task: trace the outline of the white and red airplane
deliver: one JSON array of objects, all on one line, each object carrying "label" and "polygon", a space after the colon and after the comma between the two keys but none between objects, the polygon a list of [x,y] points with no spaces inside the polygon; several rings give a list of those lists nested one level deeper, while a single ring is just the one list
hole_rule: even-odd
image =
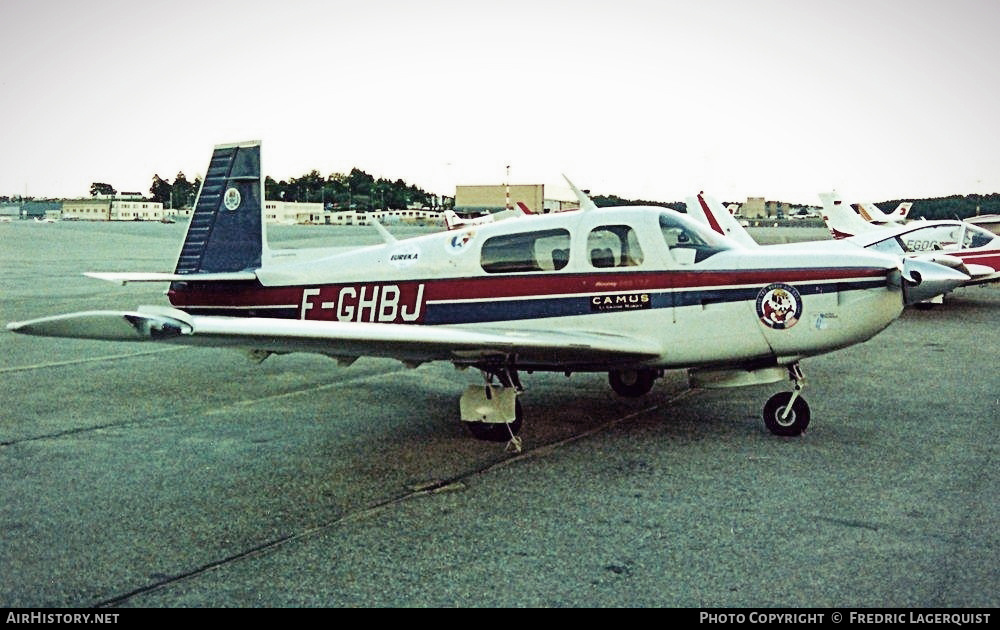
[{"label": "white and red airplane", "polygon": [[[1000,276],[997,272],[1000,261],[1000,237],[994,237],[988,232],[979,228],[968,230],[959,221],[918,221],[905,227],[875,226],[860,220],[851,209],[843,207],[835,193],[822,193],[821,197],[826,207],[824,216],[831,231],[843,235],[840,239],[809,242],[814,251],[830,251],[846,245],[882,251],[904,258],[917,258],[949,267],[967,275],[964,285],[978,284],[999,280]],[[686,199],[687,211],[717,232],[732,237],[743,246],[754,247],[759,246],[744,228],[712,198],[700,193],[697,197]],[[922,305],[943,303],[943,293],[921,301]],[[842,231],[857,228],[863,232],[851,237]],[[966,247],[955,249],[957,243],[966,243]]]},{"label": "white and red airplane", "polygon": [[495,213],[486,214],[478,217],[463,219],[457,213],[452,210],[445,210],[443,214],[446,229],[450,230],[454,230],[492,223],[503,220],[520,217],[533,214],[523,202],[516,202],[515,206],[509,209],[505,209]]},{"label": "white and red airplane", "polygon": [[837,193],[820,193],[824,209],[824,218],[831,233],[837,239],[844,239],[858,246],[902,256],[917,257],[949,266],[960,270],[971,277],[965,284],[978,284],[1000,280],[1000,236],[966,221],[954,220],[932,220],[911,222],[904,225],[878,225],[865,221],[844,204]]},{"label": "white and red airplane", "polygon": [[264,222],[259,142],[216,146],[174,273],[102,273],[89,275],[116,282],[169,281],[169,307],[142,307],[130,312],[98,311],[76,313],[8,324],[14,332],[57,337],[143,341],[247,349],[259,356],[298,351],[321,353],[348,364],[361,356],[390,357],[412,367],[434,360],[481,370],[486,384],[469,386],[460,399],[461,418],[478,438],[512,442],[522,422],[519,371],[608,372],[611,387],[624,397],[645,395],[665,369],[686,368],[693,386],[720,387],[772,383],[790,377],[794,390],[773,395],[764,407],[764,424],[776,435],[798,435],[809,425],[810,409],[800,394],[803,384],[801,360],[870,339],[900,315],[905,304],[951,289],[967,277],[946,267],[858,248],[819,254],[807,249],[744,248],[680,213],[660,207],[599,208],[582,203],[583,210],[536,216],[397,240],[383,231],[384,243],[352,250],[275,250],[268,247]]}]

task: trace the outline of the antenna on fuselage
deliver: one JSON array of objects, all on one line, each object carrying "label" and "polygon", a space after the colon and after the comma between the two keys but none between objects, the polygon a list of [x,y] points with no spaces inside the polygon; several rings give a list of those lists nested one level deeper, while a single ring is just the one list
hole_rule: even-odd
[{"label": "antenna on fuselage", "polygon": [[510,190],[510,165],[506,165],[506,170],[505,197],[505,209],[510,212],[513,208],[511,203]]},{"label": "antenna on fuselage", "polygon": [[585,211],[596,210],[597,208],[596,204],[591,200],[589,196],[575,186],[571,180],[564,174],[562,175],[571,188],[578,200],[580,205],[580,210]]},{"label": "antenna on fuselage", "polygon": [[373,218],[372,220],[372,224],[376,229],[379,233],[385,243],[391,245],[397,242],[397,240],[378,220]]}]

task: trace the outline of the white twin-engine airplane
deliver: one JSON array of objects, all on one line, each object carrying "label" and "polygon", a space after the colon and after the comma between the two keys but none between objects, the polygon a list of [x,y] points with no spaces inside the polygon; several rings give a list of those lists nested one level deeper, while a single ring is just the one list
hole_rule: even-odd
[{"label": "white twin-engine airplane", "polygon": [[877,225],[864,220],[842,201],[838,193],[820,193],[820,197],[824,206],[823,217],[829,230],[835,239],[842,239],[861,247],[906,257],[915,257],[945,265],[962,271],[970,276],[965,285],[1000,281],[1000,236],[966,221],[956,220],[938,220],[916,221],[901,225]]},{"label": "white twin-engine airplane", "polygon": [[167,281],[171,307],[141,307],[131,312],[84,312],[8,324],[14,332],[59,337],[145,341],[248,349],[258,356],[299,351],[322,353],[347,364],[362,356],[391,357],[413,367],[433,360],[481,370],[486,383],[469,386],[460,399],[461,418],[477,438],[512,442],[522,422],[519,371],[608,372],[611,387],[622,396],[643,396],[665,369],[687,368],[693,386],[718,387],[772,383],[790,376],[795,388],[772,396],[764,407],[764,423],[776,435],[798,435],[810,421],[809,407],[800,395],[803,382],[800,360],[867,340],[899,317],[904,305],[950,289],[967,277],[948,268],[857,248],[818,254],[805,249],[743,248],[680,213],[658,207],[596,208],[591,202],[578,211],[533,216],[397,241],[382,228],[384,243],[352,250],[274,250],[268,247],[262,217],[262,182],[258,141],[216,147],[174,273],[87,274],[114,282]]},{"label": "white twin-engine airplane", "polygon": [[[843,235],[838,239],[796,244],[797,248],[808,246],[815,251],[831,251],[845,247],[861,247],[905,258],[912,258],[947,266],[967,276],[961,286],[1000,281],[1000,237],[961,221],[921,221],[905,226],[877,226],[864,222],[848,207],[844,207],[835,193],[821,193],[826,221],[831,232]],[[700,193],[697,197],[686,199],[687,212],[717,232],[729,236],[745,247],[759,246],[742,226],[715,200]],[[920,302],[924,305],[943,303],[943,293]],[[863,233],[853,236],[845,232],[861,226]],[[769,252],[787,245],[770,245]]]}]

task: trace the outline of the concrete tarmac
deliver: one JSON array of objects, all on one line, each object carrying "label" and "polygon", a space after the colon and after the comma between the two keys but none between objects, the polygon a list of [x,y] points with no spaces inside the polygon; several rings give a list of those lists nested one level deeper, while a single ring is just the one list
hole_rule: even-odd
[{"label": "concrete tarmac", "polygon": [[[643,399],[620,399],[610,391],[604,375],[525,374],[523,454],[472,439],[457,420],[459,394],[479,373],[432,363],[411,371],[395,361],[362,359],[348,369],[313,354],[272,357],[259,365],[234,351],[36,338],[0,333],[0,607],[354,606],[995,607],[1000,603],[1000,511],[996,437],[1000,415],[1000,286],[959,289],[940,308],[908,311],[885,331],[864,344],[803,362],[813,423],[800,438],[775,438],[764,429],[759,409],[784,384],[723,390],[688,390],[683,372],[671,372]],[[166,303],[160,285],[117,286],[79,276],[82,271],[172,270],[186,224],[0,223],[0,322],[73,311]],[[359,228],[273,228],[271,241],[293,246],[376,243],[379,236]]]}]

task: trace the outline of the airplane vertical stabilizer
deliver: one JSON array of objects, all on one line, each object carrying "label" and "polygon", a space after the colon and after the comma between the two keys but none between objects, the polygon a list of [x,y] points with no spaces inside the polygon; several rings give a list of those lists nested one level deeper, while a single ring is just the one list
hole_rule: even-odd
[{"label": "airplane vertical stabilizer", "polygon": [[891,219],[899,223],[905,223],[909,211],[912,206],[912,202],[901,202],[897,207],[895,211],[889,215]]},{"label": "airplane vertical stabilizer", "polygon": [[829,193],[819,193],[823,206],[823,218],[832,236],[836,239],[845,238],[880,229],[876,226],[863,219],[848,206],[842,202],[840,195],[835,192]]},{"label": "airplane vertical stabilizer", "polygon": [[731,238],[744,247],[757,247],[758,243],[753,239],[747,231],[732,214],[715,199],[700,192],[696,198],[686,198],[687,213],[705,223],[714,231],[724,236]]},{"label": "airplane vertical stabilizer", "polygon": [[263,189],[260,159],[260,141],[215,146],[208,170],[199,193],[175,271],[179,274],[234,272],[260,268],[265,247],[263,217]]}]

